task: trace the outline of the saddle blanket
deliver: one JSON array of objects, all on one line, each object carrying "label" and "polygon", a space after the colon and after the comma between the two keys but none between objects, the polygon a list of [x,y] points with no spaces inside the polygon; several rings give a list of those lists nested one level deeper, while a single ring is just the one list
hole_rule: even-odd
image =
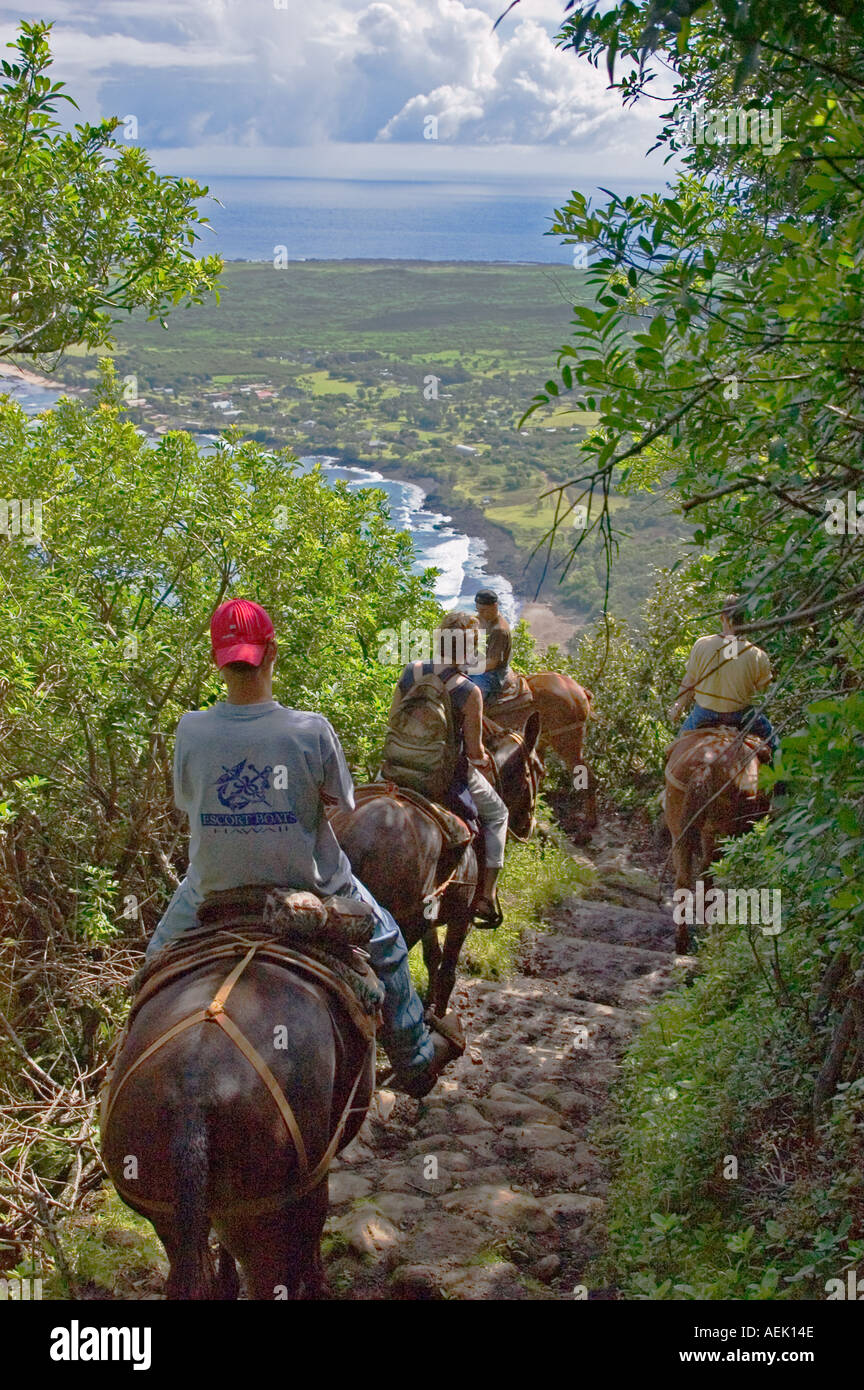
[{"label": "saddle blanket", "polygon": [[770,750],[764,741],[753,735],[742,736],[736,728],[720,726],[685,731],[666,750],[665,778],[668,784],[682,792],[686,790],[685,785],[677,775],[685,758],[692,747],[692,739],[697,738],[714,746],[718,757],[738,742],[738,751],[730,766],[730,774],[735,787],[744,795],[753,796],[757,795],[759,763],[770,760]]}]

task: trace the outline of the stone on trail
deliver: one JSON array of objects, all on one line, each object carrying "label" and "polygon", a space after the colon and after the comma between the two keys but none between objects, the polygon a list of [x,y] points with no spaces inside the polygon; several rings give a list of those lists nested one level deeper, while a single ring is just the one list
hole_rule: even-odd
[{"label": "stone on trail", "polygon": [[400,1265],[393,1272],[390,1278],[390,1287],[395,1298],[407,1300],[433,1300],[442,1298],[441,1285],[441,1272],[433,1266],[421,1265]]},{"label": "stone on trail", "polygon": [[388,1219],[398,1225],[412,1223],[421,1217],[427,1209],[425,1200],[421,1197],[401,1192],[382,1192],[377,1194],[374,1200],[374,1207]]},{"label": "stone on trail", "polygon": [[479,1134],[464,1135],[460,1137],[460,1142],[466,1149],[470,1149],[476,1162],[494,1164],[500,1161],[498,1146],[499,1142],[495,1130],[491,1129]]},{"label": "stone on trail", "polygon": [[476,1162],[474,1156],[458,1152],[446,1152],[436,1155],[439,1167],[450,1173],[457,1174],[474,1169]]},{"label": "stone on trail", "polygon": [[332,1205],[339,1206],[368,1195],[372,1189],[372,1184],[370,1180],[358,1174],[342,1170],[331,1172],[329,1179],[329,1200]]},{"label": "stone on trail", "polygon": [[530,1271],[534,1277],[544,1282],[548,1282],[555,1278],[561,1270],[562,1264],[561,1257],[554,1253],[550,1253],[539,1260]]},{"label": "stone on trail", "polygon": [[377,1260],[395,1260],[402,1234],[393,1223],[371,1206],[367,1205],[353,1210],[335,1221],[330,1229],[342,1235],[350,1248],[358,1255],[371,1257]]},{"label": "stone on trail", "polygon": [[453,1186],[453,1178],[439,1165],[437,1178],[428,1178],[424,1176],[424,1164],[420,1155],[410,1164],[396,1164],[382,1168],[375,1187],[380,1191],[419,1193],[426,1195],[443,1194]]},{"label": "stone on trail", "polygon": [[457,1147],[461,1142],[461,1137],[441,1132],[434,1132],[412,1141],[408,1147],[408,1152],[412,1154],[420,1154],[435,1153]]},{"label": "stone on trail", "polygon": [[469,1175],[457,1174],[456,1188],[463,1188],[466,1184],[466,1178],[470,1178],[469,1185],[473,1187],[487,1185],[494,1185],[507,1184],[513,1176],[512,1171],[503,1165],[499,1160],[497,1164],[475,1164],[472,1168]]},{"label": "stone on trail", "polygon": [[552,1124],[532,1124],[517,1127],[509,1126],[503,1132],[503,1138],[520,1149],[530,1151],[538,1149],[555,1149],[574,1145],[578,1142],[575,1135]]},{"label": "stone on trail", "polygon": [[413,1143],[410,1150],[413,1156],[412,1162],[417,1163],[417,1171],[422,1175],[425,1159],[435,1158],[439,1170],[457,1174],[472,1169],[476,1163],[475,1155],[448,1148],[454,1141],[454,1137],[435,1135]]},{"label": "stone on trail", "polygon": [[572,1218],[602,1211],[605,1205],[602,1199],[597,1197],[578,1193],[566,1192],[556,1192],[538,1199],[538,1203],[547,1214],[554,1217]]},{"label": "stone on trail", "polygon": [[399,1262],[409,1265],[438,1266],[445,1267],[466,1266],[489,1242],[489,1232],[460,1213],[442,1211],[434,1213],[432,1220],[417,1223],[410,1233],[402,1234],[402,1243],[399,1253]]},{"label": "stone on trail", "polygon": [[383,1124],[387,1122],[396,1104],[397,1097],[395,1093],[386,1089],[379,1089],[373,1095],[370,1111],[379,1122]]},{"label": "stone on trail", "polygon": [[580,1091],[569,1089],[556,1089],[544,1085],[533,1088],[539,1098],[562,1114],[572,1118],[580,1124],[586,1123],[591,1117],[596,1107],[592,1097]]},{"label": "stone on trail", "polygon": [[489,1220],[506,1229],[541,1233],[552,1229],[553,1223],[539,1201],[529,1194],[515,1191],[508,1186],[486,1186],[468,1188],[450,1194],[442,1199],[441,1204],[446,1211],[460,1211],[471,1217]]},{"label": "stone on trail", "polygon": [[518,1271],[513,1263],[501,1261],[493,1264],[486,1264],[449,1271],[441,1277],[441,1285],[448,1297],[455,1299],[468,1300],[504,1300],[508,1301],[525,1300],[528,1296],[519,1279]]},{"label": "stone on trail", "polygon": [[555,1124],[561,1118],[556,1112],[534,1100],[522,1095],[518,1100],[514,1097],[482,1099],[478,1101],[478,1107],[489,1120],[502,1124],[512,1124],[517,1121]]},{"label": "stone on trail", "polygon": [[417,1126],[418,1134],[437,1134],[442,1131],[453,1134],[466,1134],[493,1128],[490,1123],[473,1104],[464,1102],[444,1108],[437,1106],[428,1114],[423,1116]]},{"label": "stone on trail", "polygon": [[671,952],[674,946],[674,928],[670,915],[646,903],[645,907],[621,906],[596,901],[588,903],[582,898],[567,898],[557,911],[556,928],[560,934],[659,951]]},{"label": "stone on trail", "polygon": [[590,1179],[590,1174],[576,1164],[572,1157],[561,1154],[554,1150],[540,1150],[532,1155],[530,1161],[531,1174],[543,1181],[549,1181],[564,1185],[580,1186]]},{"label": "stone on trail", "polygon": [[[362,1130],[338,1155],[338,1161],[338,1165],[349,1165],[353,1166],[375,1158],[375,1149],[364,1141],[365,1137]],[[334,1169],[337,1164],[337,1160],[334,1160]]]}]

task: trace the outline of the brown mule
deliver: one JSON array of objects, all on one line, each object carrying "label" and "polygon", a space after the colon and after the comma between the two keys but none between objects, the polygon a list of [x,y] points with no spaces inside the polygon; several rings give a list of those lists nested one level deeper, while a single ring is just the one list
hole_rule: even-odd
[{"label": "brown mule", "polygon": [[[684,732],[667,751],[664,817],[671,836],[676,889],[694,889],[698,878],[710,887],[710,867],[716,856],[718,839],[745,834],[770,808],[769,799],[758,790],[758,764],[770,760],[770,749],[756,736],[743,737],[737,729],[719,726]],[[676,926],[676,953],[687,954],[690,937],[685,923]]]},{"label": "brown mule", "polygon": [[[236,1261],[244,1270],[250,1299],[273,1300],[321,1297],[324,1290],[320,1240],[328,1205],[327,1169],[333,1153],[348,1143],[362,1124],[374,1083],[374,1028],[359,1026],[355,1007],[324,983],[320,968],[296,974],[265,950],[244,955],[248,940],[226,956],[208,958],[150,991],[146,984],[103,1093],[102,1149],[105,1165],[123,1200],[153,1223],[169,1257],[168,1299],[236,1299],[239,1289]],[[218,1269],[213,1266],[209,1246],[211,1227],[221,1243]]]},{"label": "brown mule", "polygon": [[[490,720],[504,729],[522,729],[532,710],[540,715],[539,753],[543,756],[550,750],[562,760],[571,775],[575,791],[581,795],[585,830],[595,829],[597,822],[596,793],[593,774],[584,760],[584,738],[586,725],[591,716],[592,692],[578,685],[572,678],[561,672],[545,671],[526,677],[516,677],[520,685],[506,686],[501,696],[488,703],[486,711]],[[585,786],[581,785],[580,773],[584,770]],[[507,698],[512,688],[515,698]],[[522,681],[527,688],[519,691]]]},{"label": "brown mule", "polygon": [[[439,823],[408,797],[382,783],[376,795],[374,783],[367,787],[354,812],[337,812],[330,818],[333,829],[352,866],[353,873],[394,916],[410,949],[420,940],[429,977],[427,1003],[437,1017],[443,1018],[455,983],[458,957],[471,926],[478,879],[477,855],[473,845],[453,845]],[[496,769],[497,790],[509,808],[511,832],[516,839],[527,840],[534,829],[534,805],[544,769],[536,750],[540,724],[536,711],[529,716],[522,731],[487,731],[486,743]],[[446,925],[443,949],[436,928]]]}]

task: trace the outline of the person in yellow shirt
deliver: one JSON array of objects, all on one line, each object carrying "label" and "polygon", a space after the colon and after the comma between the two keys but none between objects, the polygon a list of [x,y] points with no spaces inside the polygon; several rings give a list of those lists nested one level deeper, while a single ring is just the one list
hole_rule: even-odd
[{"label": "person in yellow shirt", "polygon": [[753,708],[753,699],[770,685],[772,678],[770,660],[765,652],[737,633],[745,613],[736,594],[725,597],[721,613],[721,632],[699,638],[692,649],[678,696],[668,712],[671,720],[675,721],[692,702],[694,707],[682,726],[681,733],[708,726],[725,725],[743,728],[765,740],[775,755],[780,743],[766,714]]}]

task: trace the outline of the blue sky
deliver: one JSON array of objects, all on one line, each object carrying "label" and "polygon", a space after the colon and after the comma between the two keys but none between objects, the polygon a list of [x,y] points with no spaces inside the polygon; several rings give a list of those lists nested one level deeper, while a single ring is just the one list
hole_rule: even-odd
[{"label": "blue sky", "polygon": [[501,182],[514,190],[569,186],[658,187],[664,180],[658,157],[646,160],[657,117],[656,108],[624,111],[605,74],[557,49],[552,40],[564,7],[563,0],[524,0],[493,34],[492,22],[506,6],[502,0],[176,0],[45,0],[0,7],[2,39],[10,39],[20,18],[54,20],[55,76],[65,81],[89,120],[109,114],[135,117],[138,139],[162,170],[204,176],[234,174]]}]

